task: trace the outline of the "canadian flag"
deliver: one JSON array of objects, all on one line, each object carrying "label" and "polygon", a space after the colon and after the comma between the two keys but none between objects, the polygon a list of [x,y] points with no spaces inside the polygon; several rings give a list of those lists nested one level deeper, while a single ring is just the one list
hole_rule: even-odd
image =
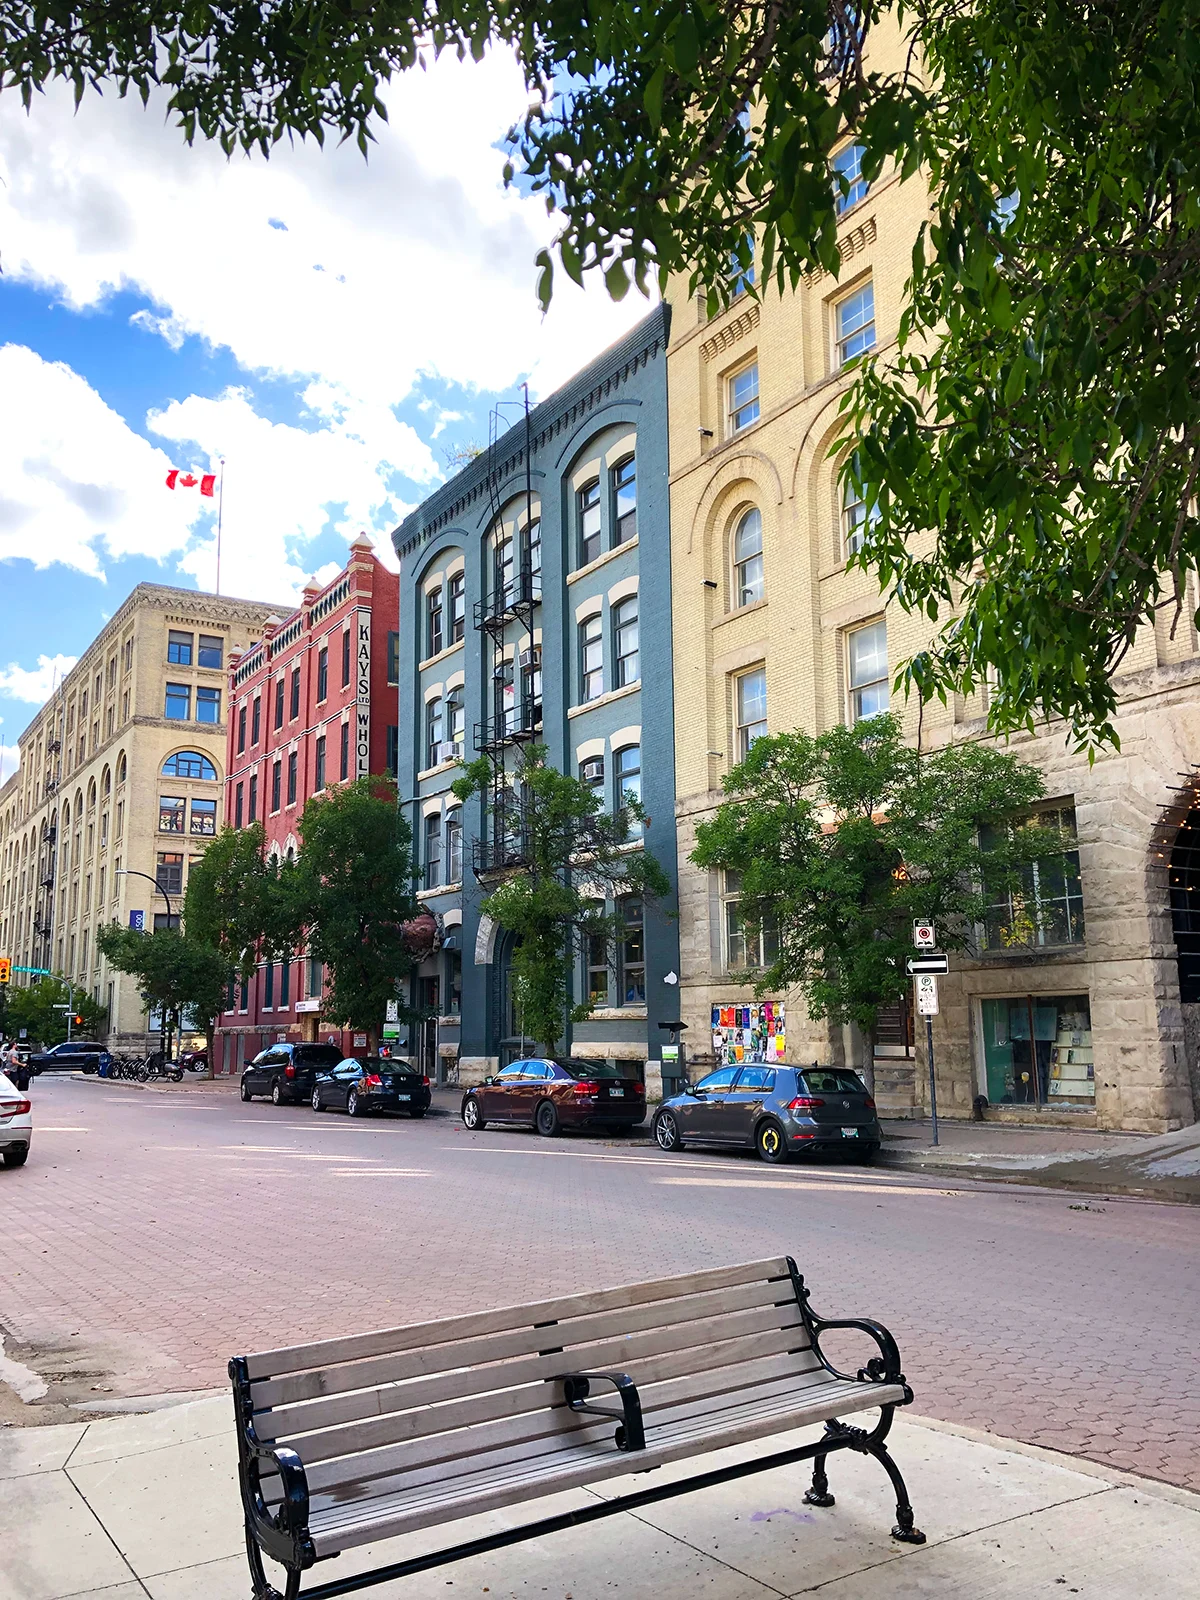
[{"label": "canadian flag", "polygon": [[209,497],[213,497],[216,483],[216,474],[194,475],[190,470],[185,472],[178,469],[172,469],[165,477],[166,488],[173,491],[177,487],[190,489],[199,486],[200,494]]}]

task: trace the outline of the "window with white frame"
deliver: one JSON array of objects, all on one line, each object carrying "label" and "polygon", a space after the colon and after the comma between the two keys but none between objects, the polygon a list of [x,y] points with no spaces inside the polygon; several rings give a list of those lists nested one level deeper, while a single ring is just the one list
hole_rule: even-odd
[{"label": "window with white frame", "polygon": [[598,801],[600,810],[605,810],[605,760],[603,755],[596,755],[585,759],[580,763],[579,774],[580,781]]},{"label": "window with white frame", "polygon": [[629,838],[640,837],[643,831],[643,822],[630,811],[630,802],[640,805],[642,789],[640,745],[632,745],[623,748],[615,753],[615,774],[617,807],[626,814]]},{"label": "window with white frame", "polygon": [[578,491],[577,502],[579,562],[581,566],[587,565],[601,554],[601,504],[599,479],[594,479]]},{"label": "window with white frame", "polygon": [[450,643],[462,642],[465,634],[465,573],[461,570],[451,575],[448,583]]},{"label": "window with white frame", "polygon": [[447,696],[445,708],[446,740],[453,750],[445,755],[447,759],[462,759],[465,748],[465,706],[461,689],[452,689]]},{"label": "window with white frame", "polygon": [[844,484],[842,498],[842,539],[843,555],[848,556],[861,550],[867,533],[879,521],[880,513],[877,503],[871,505],[869,512],[860,488],[848,478]]},{"label": "window with white frame", "polygon": [[443,593],[441,583],[427,592],[426,601],[426,656],[431,657],[439,654],[444,647],[443,614]]},{"label": "window with white frame", "polygon": [[764,598],[763,538],[761,513],[756,507],[744,512],[736,527],[733,544],[734,568],[734,601],[737,608],[752,604]]},{"label": "window with white frame", "polygon": [[462,882],[463,854],[462,812],[460,808],[455,807],[447,811],[445,824],[446,864],[446,882],[450,884]]},{"label": "window with white frame", "polygon": [[847,636],[848,679],[850,695],[850,716],[852,724],[888,711],[889,698],[886,621],[882,619],[850,631]]},{"label": "window with white frame", "polygon": [[589,1001],[594,1006],[607,1006],[610,1002],[610,968],[608,940],[604,934],[589,934],[587,941],[587,980]]},{"label": "window with white frame", "polygon": [[754,247],[754,233],[746,232],[740,244],[731,254],[730,267],[731,293],[735,297],[743,293],[755,284]]},{"label": "window with white frame", "polygon": [[637,485],[635,456],[630,456],[615,466],[612,477],[613,499],[613,545],[619,545],[633,538],[637,532]]},{"label": "window with white frame", "polygon": [[513,598],[514,558],[513,540],[507,536],[498,540],[494,553],[494,598],[497,606],[507,606]]},{"label": "window with white frame", "polygon": [[873,283],[869,281],[836,303],[834,308],[836,365],[840,368],[873,348],[875,343],[875,317]]},{"label": "window with white frame", "polygon": [[737,760],[744,759],[755,741],[767,734],[767,688],[765,667],[758,667],[736,677],[734,685]]},{"label": "window with white frame", "polygon": [[636,594],[623,600],[613,610],[614,652],[616,687],[625,687],[639,680],[640,669],[638,601]]},{"label": "window with white frame", "polygon": [[432,813],[426,816],[424,824],[424,863],[423,886],[426,890],[438,888],[441,884],[442,852],[442,818],[440,813]]},{"label": "window with white frame", "polygon": [[727,434],[732,435],[747,428],[758,419],[760,413],[758,364],[754,362],[731,376],[727,381]]},{"label": "window with white frame", "polygon": [[725,941],[725,967],[730,972],[760,970],[773,964],[779,955],[778,926],[770,921],[747,924],[743,919],[741,908],[741,877],[737,872],[725,872],[723,876],[722,899]]},{"label": "window with white frame", "polygon": [[852,143],[835,154],[832,161],[834,176],[834,189],[836,208],[840,215],[866,197],[869,186],[862,173],[862,158],[865,152],[864,147],[856,143]]},{"label": "window with white frame", "polygon": [[598,698],[604,691],[603,650],[603,627],[601,615],[597,613],[580,622],[581,692],[581,703]]},{"label": "window with white frame", "polygon": [[439,764],[442,758],[442,749],[444,722],[443,713],[443,702],[440,696],[436,696],[426,702],[425,713],[425,767],[431,768]]},{"label": "window with white frame", "polygon": [[533,519],[524,530],[522,535],[523,569],[528,587],[526,591],[529,598],[540,598],[541,592],[542,557],[542,542],[540,517]]}]

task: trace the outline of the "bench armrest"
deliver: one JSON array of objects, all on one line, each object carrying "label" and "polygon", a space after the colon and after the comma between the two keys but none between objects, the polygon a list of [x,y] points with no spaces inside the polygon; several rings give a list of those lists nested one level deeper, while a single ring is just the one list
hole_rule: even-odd
[{"label": "bench armrest", "polygon": [[[617,1372],[562,1373],[559,1379],[563,1384],[567,1404],[573,1412],[581,1413],[585,1412],[619,1421],[614,1438],[618,1448],[627,1451],[637,1451],[645,1448],[644,1427],[639,1394],[633,1381],[628,1375]],[[608,1382],[614,1386],[622,1404],[622,1413],[586,1404],[592,1380]]]},{"label": "bench armrest", "polygon": [[836,1369],[826,1358],[820,1346],[820,1338],[827,1330],[852,1329],[862,1331],[875,1340],[881,1352],[881,1356],[872,1358],[857,1373],[857,1381],[905,1384],[898,1347],[891,1333],[879,1323],[866,1319],[824,1319],[811,1314],[810,1326],[814,1350],[825,1368],[834,1376],[849,1381],[855,1381],[851,1376]]},{"label": "bench armrest", "polygon": [[[294,1449],[260,1440],[255,1429],[244,1358],[235,1358],[228,1364],[234,1391],[239,1461],[239,1480],[249,1539],[251,1532],[260,1547],[276,1560],[307,1569],[316,1558],[308,1531],[309,1491],[303,1460]],[[264,1470],[279,1475],[280,1499],[274,1510],[267,1506],[260,1479]]]}]

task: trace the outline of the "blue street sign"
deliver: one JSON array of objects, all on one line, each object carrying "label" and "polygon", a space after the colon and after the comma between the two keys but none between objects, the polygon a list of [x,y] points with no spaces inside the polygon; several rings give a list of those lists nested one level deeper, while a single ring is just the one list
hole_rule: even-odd
[{"label": "blue street sign", "polygon": [[144,931],[144,920],[145,914],[143,910],[131,910],[129,914],[129,925],[131,930],[138,931]]}]

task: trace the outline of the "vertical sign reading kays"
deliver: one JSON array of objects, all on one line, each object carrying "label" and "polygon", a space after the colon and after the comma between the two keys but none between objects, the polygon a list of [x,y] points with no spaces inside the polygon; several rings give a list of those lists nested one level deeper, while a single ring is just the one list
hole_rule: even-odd
[{"label": "vertical sign reading kays", "polygon": [[371,619],[369,611],[357,611],[356,661],[357,681],[356,712],[356,777],[365,777],[369,774],[370,752],[370,721]]}]

